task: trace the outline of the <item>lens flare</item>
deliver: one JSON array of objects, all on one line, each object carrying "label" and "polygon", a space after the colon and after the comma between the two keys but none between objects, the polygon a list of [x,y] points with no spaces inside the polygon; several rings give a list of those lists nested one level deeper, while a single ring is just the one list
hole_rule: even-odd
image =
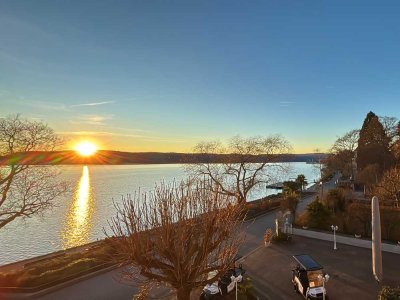
[{"label": "lens flare", "polygon": [[75,149],[81,156],[85,156],[85,157],[93,155],[97,150],[97,146],[93,143],[89,142],[82,142],[76,145]]}]

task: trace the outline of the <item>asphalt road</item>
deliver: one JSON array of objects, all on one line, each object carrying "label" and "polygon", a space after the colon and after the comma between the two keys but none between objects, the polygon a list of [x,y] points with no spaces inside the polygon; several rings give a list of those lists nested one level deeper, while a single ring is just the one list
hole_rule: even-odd
[{"label": "asphalt road", "polygon": [[[300,295],[295,293],[291,281],[291,271],[296,265],[291,255],[298,254],[309,254],[323,266],[325,272],[331,277],[326,285],[329,300],[338,299],[351,299],[376,300],[378,292],[381,286],[376,282],[372,274],[371,263],[371,250],[357,247],[340,244],[338,250],[333,250],[332,242],[295,236],[292,241],[259,248],[243,261],[243,265],[248,273],[252,278],[260,299],[287,300],[305,299]],[[400,256],[396,254],[383,252],[383,268],[384,276],[383,285],[400,285]]]},{"label": "asphalt road", "polygon": [[[36,298],[42,300],[51,300],[55,299],[62,300],[86,300],[90,299],[103,300],[115,299],[124,300],[131,300],[133,295],[137,293],[138,287],[127,285],[127,282],[121,282],[120,270],[116,270],[101,274],[43,296]],[[252,221],[248,221],[245,225],[246,240],[240,250],[240,254],[244,256],[250,253],[263,244],[263,236],[267,228],[275,229],[275,224],[276,210],[268,213]],[[315,197],[313,194],[302,199],[298,206],[298,212],[303,211],[306,207]],[[324,187],[324,192],[333,187],[334,178],[330,183],[326,183]],[[153,296],[156,297],[161,293],[155,292]],[[276,263],[276,267],[280,267],[280,263]],[[249,276],[254,276],[250,271]],[[282,272],[286,272],[285,267]]]}]

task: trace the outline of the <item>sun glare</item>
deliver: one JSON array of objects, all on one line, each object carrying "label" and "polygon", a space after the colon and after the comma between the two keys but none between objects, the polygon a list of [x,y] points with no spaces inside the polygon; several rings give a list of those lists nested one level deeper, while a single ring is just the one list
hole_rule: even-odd
[{"label": "sun glare", "polygon": [[97,150],[97,148],[95,144],[90,142],[82,142],[78,144],[77,144],[75,148],[76,151],[82,156],[90,156],[94,154]]}]

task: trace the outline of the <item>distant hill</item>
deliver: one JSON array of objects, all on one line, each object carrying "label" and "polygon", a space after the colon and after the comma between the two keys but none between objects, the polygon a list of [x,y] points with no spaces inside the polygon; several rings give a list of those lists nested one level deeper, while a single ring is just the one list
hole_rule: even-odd
[{"label": "distant hill", "polygon": [[[109,165],[132,164],[166,164],[185,163],[204,162],[219,163],[228,160],[232,162],[238,161],[235,155],[227,154],[218,155],[208,154],[177,153],[149,152],[124,152],[104,150],[100,150],[90,157],[83,157],[79,155],[74,151],[52,151],[48,152],[42,151],[37,151],[17,153],[7,156],[0,157],[0,165],[63,165],[86,164],[104,164]],[[273,161],[280,162],[310,162],[317,161],[320,154],[292,154],[290,155],[276,155]],[[260,162],[269,160],[265,155],[251,157],[254,162]]]}]

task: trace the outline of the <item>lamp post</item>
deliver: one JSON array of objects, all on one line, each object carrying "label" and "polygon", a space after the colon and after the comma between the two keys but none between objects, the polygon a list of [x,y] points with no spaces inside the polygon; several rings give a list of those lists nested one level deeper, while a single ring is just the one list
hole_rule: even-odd
[{"label": "lamp post", "polygon": [[331,225],[331,229],[333,230],[334,238],[334,250],[337,250],[336,241],[336,231],[338,230],[338,226],[334,225]]},{"label": "lamp post", "polygon": [[327,274],[323,275],[321,274],[319,275],[318,276],[319,280],[322,280],[323,286],[323,300],[325,300],[326,291],[325,288],[325,282],[328,282],[329,279],[329,275]]},{"label": "lamp post", "polygon": [[320,198],[322,202],[323,196],[323,183],[321,179],[320,184],[320,189],[321,193]]},{"label": "lamp post", "polygon": [[236,299],[237,300],[238,298],[238,291],[237,287],[238,281],[238,277],[236,277],[232,275],[231,278],[231,280],[235,282],[236,296],[235,300]]}]

